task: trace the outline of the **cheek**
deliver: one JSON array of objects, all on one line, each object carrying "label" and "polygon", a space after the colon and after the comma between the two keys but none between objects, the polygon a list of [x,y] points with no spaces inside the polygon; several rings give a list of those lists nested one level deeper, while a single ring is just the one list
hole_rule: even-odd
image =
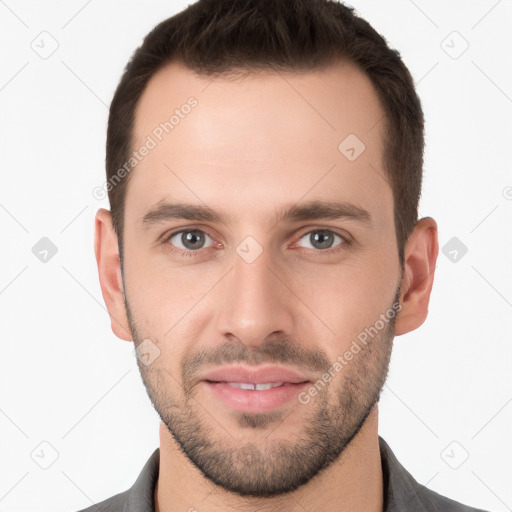
[{"label": "cheek", "polygon": [[[177,267],[172,264],[172,259],[166,257],[163,248],[152,248],[153,252],[140,250],[133,250],[125,260],[125,269],[127,293],[138,323],[155,335],[162,336],[196,303],[207,293],[213,282],[214,276],[212,271],[208,271],[207,267],[194,265]],[[158,251],[158,257],[153,256]]]},{"label": "cheek", "polygon": [[184,355],[196,349],[197,340],[201,339],[201,333],[205,331],[209,317],[204,308],[207,303],[204,299],[215,283],[212,275],[200,279],[196,271],[166,268],[162,266],[148,265],[144,268],[133,266],[131,280],[128,291],[129,300],[136,325],[137,333],[142,340],[147,338],[156,344],[160,352],[158,362],[180,382],[181,376],[180,364]]},{"label": "cheek", "polygon": [[[349,345],[354,338],[366,328],[373,325],[388,309],[393,301],[398,283],[399,272],[391,266],[392,261],[384,262],[376,255],[366,255],[351,263],[341,263],[337,266],[327,266],[314,274],[303,272],[297,280],[297,294],[307,306],[321,321],[318,332],[320,336],[326,335],[336,343],[338,351]],[[311,324],[311,316],[309,312],[304,320],[305,324]]]}]

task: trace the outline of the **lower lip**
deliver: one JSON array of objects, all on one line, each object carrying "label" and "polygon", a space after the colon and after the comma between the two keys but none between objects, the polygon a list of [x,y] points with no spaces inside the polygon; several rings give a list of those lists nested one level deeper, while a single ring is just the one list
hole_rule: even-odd
[{"label": "lower lip", "polygon": [[240,412],[257,413],[267,412],[279,407],[297,398],[297,395],[310,384],[309,382],[297,383],[286,383],[281,386],[264,390],[247,390],[233,387],[224,382],[219,382],[203,381],[215,396],[219,398],[232,409]]}]

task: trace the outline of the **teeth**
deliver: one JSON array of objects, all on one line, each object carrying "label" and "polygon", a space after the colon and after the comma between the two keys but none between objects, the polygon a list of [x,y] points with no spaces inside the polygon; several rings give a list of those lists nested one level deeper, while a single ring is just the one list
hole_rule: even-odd
[{"label": "teeth", "polygon": [[277,387],[281,386],[284,383],[265,383],[261,384],[256,384],[255,387],[256,390],[266,390]]},{"label": "teeth", "polygon": [[255,389],[254,385],[251,383],[227,383],[241,389],[247,390],[251,390]]},{"label": "teeth", "polygon": [[262,391],[281,386],[283,384],[282,382],[272,383],[264,383],[258,384],[248,383],[226,382],[229,386],[241,389],[248,390],[257,390]]}]

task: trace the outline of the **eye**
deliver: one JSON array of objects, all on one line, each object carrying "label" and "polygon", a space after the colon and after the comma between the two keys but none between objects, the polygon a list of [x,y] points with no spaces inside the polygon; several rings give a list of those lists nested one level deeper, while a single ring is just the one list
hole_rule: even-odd
[{"label": "eye", "polygon": [[329,252],[328,250],[332,248],[336,238],[342,241],[344,243],[336,245],[347,245],[348,243],[342,236],[330,230],[324,229],[317,229],[309,232],[303,235],[300,240],[304,239],[312,245],[308,248],[319,249],[325,252]]},{"label": "eye", "polygon": [[165,241],[180,250],[184,253],[189,252],[196,252],[197,250],[205,248],[204,244],[206,238],[213,242],[213,240],[204,231],[196,229],[189,229],[176,232],[165,238]]}]

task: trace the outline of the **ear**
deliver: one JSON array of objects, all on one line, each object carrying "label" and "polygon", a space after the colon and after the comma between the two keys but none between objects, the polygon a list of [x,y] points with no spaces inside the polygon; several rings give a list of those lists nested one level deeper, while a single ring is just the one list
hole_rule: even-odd
[{"label": "ear", "polygon": [[428,314],[428,308],[431,290],[433,285],[435,268],[439,249],[436,221],[428,216],[419,220],[408,239],[404,252],[404,269],[400,299],[402,307],[395,324],[395,335],[401,335],[414,330],[423,324]]},{"label": "ear", "polygon": [[117,236],[113,227],[111,215],[110,211],[100,207],[96,214],[95,221],[95,236],[94,247],[98,270],[102,295],[111,319],[111,328],[115,335],[121,339],[132,342],[132,338],[124,302],[124,294],[120,262],[118,240]]}]

